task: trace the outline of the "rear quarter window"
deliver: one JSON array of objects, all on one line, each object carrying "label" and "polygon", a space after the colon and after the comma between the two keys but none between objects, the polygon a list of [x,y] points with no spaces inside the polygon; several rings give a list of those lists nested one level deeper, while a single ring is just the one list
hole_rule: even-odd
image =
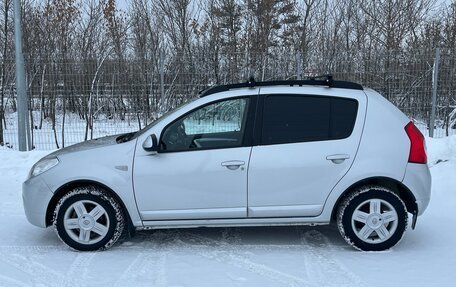
[{"label": "rear quarter window", "polygon": [[319,96],[293,95],[266,95],[263,114],[263,123],[261,140],[262,144],[276,144],[302,142],[332,140],[347,138],[351,135],[356,119],[358,107],[358,102],[354,99]]}]

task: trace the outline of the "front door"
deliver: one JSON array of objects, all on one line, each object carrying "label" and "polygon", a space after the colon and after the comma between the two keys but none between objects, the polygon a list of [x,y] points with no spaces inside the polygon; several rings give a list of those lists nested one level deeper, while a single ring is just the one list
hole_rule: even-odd
[{"label": "front door", "polygon": [[242,218],[247,216],[247,176],[251,147],[245,143],[245,135],[247,130],[250,101],[249,96],[210,103],[185,115],[166,126],[161,134],[159,153],[154,155],[141,153],[135,157],[133,176],[136,199],[142,220],[208,219],[225,218]]}]

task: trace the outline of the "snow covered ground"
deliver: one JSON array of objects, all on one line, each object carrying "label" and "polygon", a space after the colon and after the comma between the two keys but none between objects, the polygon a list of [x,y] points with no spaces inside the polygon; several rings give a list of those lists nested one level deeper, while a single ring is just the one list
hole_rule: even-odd
[{"label": "snow covered ground", "polygon": [[28,223],[23,212],[21,196],[21,184],[32,164],[47,152],[32,152],[24,153],[8,150],[0,150],[0,286],[219,286],[421,286],[456,286],[456,250],[455,245],[456,231],[456,217],[453,213],[456,209],[456,136],[440,139],[428,139],[429,158],[433,180],[432,200],[426,213],[419,218],[416,230],[409,230],[400,244],[390,251],[374,253],[356,251],[345,243],[334,226],[313,227],[230,228],[193,229],[141,232],[131,240],[104,252],[82,253],[71,251],[60,242],[53,230],[36,228]]}]

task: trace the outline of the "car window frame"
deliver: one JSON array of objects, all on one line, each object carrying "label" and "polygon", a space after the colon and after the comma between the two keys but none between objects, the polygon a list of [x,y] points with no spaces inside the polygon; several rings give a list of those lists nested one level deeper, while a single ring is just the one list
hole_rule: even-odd
[{"label": "car window frame", "polygon": [[[222,149],[226,149],[244,147],[252,146],[253,138],[253,133],[255,122],[256,117],[255,116],[257,108],[258,102],[258,95],[242,95],[238,96],[220,99],[209,102],[201,105],[189,111],[178,117],[169,123],[162,129],[160,133],[158,153],[166,153],[187,152],[191,152],[209,150]],[[207,106],[223,102],[238,99],[247,99],[247,108],[245,112],[245,126],[242,132],[242,141],[239,145],[226,147],[212,147],[192,149],[167,150],[163,150],[162,145],[162,141],[163,135],[167,128],[186,117],[192,113]]]},{"label": "car window frame", "polygon": [[[258,146],[280,145],[291,144],[303,143],[318,142],[340,140],[350,138],[353,134],[359,114],[360,110],[360,105],[359,100],[353,97],[341,96],[335,96],[315,94],[307,94],[285,93],[274,93],[272,94],[261,94],[258,103],[258,107],[255,119],[254,140],[253,145]],[[351,131],[349,135],[345,137],[341,137],[319,140],[313,140],[297,141],[281,143],[264,143],[263,140],[264,118],[265,115],[264,112],[265,107],[267,98],[273,96],[279,97],[282,96],[305,97],[314,97],[332,99],[344,99],[354,101],[356,104],[356,114],[353,121]]]}]

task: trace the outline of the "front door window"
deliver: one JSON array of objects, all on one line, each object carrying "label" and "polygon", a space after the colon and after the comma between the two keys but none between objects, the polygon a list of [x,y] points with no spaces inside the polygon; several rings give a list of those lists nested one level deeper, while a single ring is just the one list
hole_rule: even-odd
[{"label": "front door window", "polygon": [[162,134],[161,145],[161,150],[167,152],[222,148],[238,147],[242,145],[246,120],[246,116],[248,109],[248,98],[238,98],[214,103],[207,105],[192,112],[174,122],[165,128]]}]

